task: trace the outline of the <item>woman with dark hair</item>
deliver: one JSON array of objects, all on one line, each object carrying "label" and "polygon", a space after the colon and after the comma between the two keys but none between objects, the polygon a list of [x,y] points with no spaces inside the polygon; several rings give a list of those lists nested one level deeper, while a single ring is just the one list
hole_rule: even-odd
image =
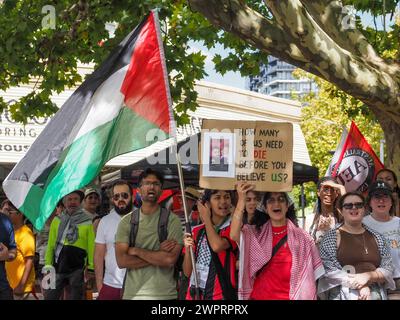
[{"label": "woman with dark hair", "polygon": [[185,247],[183,251],[184,256],[183,269],[185,276],[190,277],[189,288],[187,292],[186,299],[191,300],[196,298],[196,294],[194,278],[189,249],[192,245],[196,263],[197,276],[200,292],[200,298],[206,300],[230,300],[237,299],[235,270],[237,251],[237,245],[230,237],[230,215],[233,208],[232,203],[233,194],[231,191],[213,190],[206,189],[202,200],[198,201],[197,206],[203,224],[194,227],[192,231],[193,235],[186,233],[184,237],[184,243]]},{"label": "woman with dark hair", "polygon": [[392,188],[393,192],[392,194],[394,206],[394,212],[397,217],[400,217],[400,200],[399,202],[400,194],[400,189],[398,185],[398,182],[396,174],[392,170],[384,168],[384,169],[379,170],[376,176],[376,180],[379,181],[383,181],[385,182]]},{"label": "woman with dark hair", "polygon": [[393,190],[386,182],[380,181],[376,181],[370,185],[369,191],[367,199],[367,203],[370,214],[363,218],[363,223],[370,228],[384,236],[389,246],[392,258],[392,262],[394,269],[393,277],[397,288],[392,292],[391,290],[388,295],[389,300],[394,299],[399,299],[400,293],[400,218],[395,216],[394,217],[395,210],[394,205]]},{"label": "woman with dark hair", "polygon": [[246,191],[242,190],[244,184],[239,184],[237,187],[237,191],[239,199],[240,199],[242,203],[244,198],[243,219],[243,224],[257,224],[261,225],[266,222],[267,219],[264,213],[257,209],[260,203],[262,194],[259,192],[252,190]]},{"label": "woman with dark hair", "polygon": [[[253,189],[251,185],[244,183],[238,186],[239,200],[233,216],[231,227],[231,237],[240,243],[239,292],[239,299],[246,300],[307,300],[316,299],[316,281],[324,272],[317,248],[309,234],[297,226],[296,214],[291,200],[285,192],[266,192],[261,203],[265,209],[266,223],[244,224],[242,226],[244,207],[243,194]],[[238,238],[237,231],[242,224],[241,231]]]},{"label": "woman with dark hair", "polygon": [[333,229],[338,222],[340,222],[340,218],[339,214],[335,205],[337,200],[340,195],[345,193],[345,187],[337,183],[336,179],[332,177],[323,177],[318,181],[317,188],[317,193],[318,197],[315,212],[314,218],[311,226],[309,232],[313,238],[316,244],[319,244],[323,237],[329,230]]},{"label": "woman with dark hair", "polygon": [[344,222],[328,232],[323,239],[320,245],[320,253],[326,273],[320,280],[318,286],[318,291],[321,298],[331,300],[382,300],[387,298],[384,286],[394,287],[392,261],[388,246],[383,236],[369,228],[362,221],[365,211],[365,200],[362,194],[355,192],[349,192],[342,196],[339,201],[338,206]]}]

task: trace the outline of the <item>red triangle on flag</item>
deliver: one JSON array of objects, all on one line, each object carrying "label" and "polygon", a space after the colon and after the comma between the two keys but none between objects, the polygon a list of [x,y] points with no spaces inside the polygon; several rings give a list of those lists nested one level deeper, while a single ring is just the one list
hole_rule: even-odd
[{"label": "red triangle on flag", "polygon": [[137,114],[169,134],[171,133],[170,122],[172,115],[169,96],[168,81],[166,75],[166,69],[163,63],[163,51],[160,47],[161,41],[159,41],[158,32],[153,11],[146,22],[143,26],[137,38],[128,70],[123,83],[121,87],[121,91],[125,97],[124,101],[126,106]]}]

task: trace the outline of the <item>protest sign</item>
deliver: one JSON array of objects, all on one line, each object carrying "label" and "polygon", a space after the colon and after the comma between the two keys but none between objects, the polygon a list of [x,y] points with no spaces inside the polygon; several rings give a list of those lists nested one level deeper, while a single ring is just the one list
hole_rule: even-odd
[{"label": "protest sign", "polygon": [[234,190],[236,182],[245,181],[255,184],[257,191],[288,191],[292,190],[293,158],[293,127],[291,123],[258,121],[203,120],[200,148],[200,179],[199,184],[203,188],[226,190]]}]

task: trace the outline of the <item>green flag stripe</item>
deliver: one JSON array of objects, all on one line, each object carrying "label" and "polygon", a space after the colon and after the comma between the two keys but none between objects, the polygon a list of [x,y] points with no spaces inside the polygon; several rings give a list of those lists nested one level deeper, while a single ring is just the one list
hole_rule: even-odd
[{"label": "green flag stripe", "polygon": [[29,219],[36,220],[39,228],[41,228],[51,213],[59,199],[63,196],[90,183],[99,173],[106,162],[116,156],[146,147],[154,143],[154,136],[157,136],[156,140],[163,140],[168,138],[165,132],[127,108],[123,108],[116,118],[111,121],[106,123],[87,133],[71,144],[63,153],[57,165],[50,174],[47,180],[47,185],[42,189],[36,186],[32,186],[21,208],[26,214]]}]

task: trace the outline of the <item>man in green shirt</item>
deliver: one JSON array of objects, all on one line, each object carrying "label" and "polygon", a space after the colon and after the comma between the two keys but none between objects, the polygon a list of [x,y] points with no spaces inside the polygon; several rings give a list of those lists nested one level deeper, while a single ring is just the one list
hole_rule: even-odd
[{"label": "man in green shirt", "polygon": [[54,287],[50,285],[50,289],[46,290],[45,295],[45,300],[59,300],[63,292],[64,287],[68,284],[70,289],[69,299],[74,300],[83,300],[84,276],[84,272],[87,266],[89,271],[93,272],[94,268],[93,264],[94,242],[94,232],[92,224],[92,217],[81,208],[81,204],[84,196],[83,192],[79,190],[75,190],[63,198],[63,202],[65,209],[60,216],[56,216],[53,220],[50,226],[49,238],[45,258],[45,262],[46,266],[54,266],[56,273],[56,282]]},{"label": "man in green shirt", "polygon": [[[123,299],[142,300],[168,300],[177,299],[177,292],[176,281],[174,277],[174,266],[181,252],[183,241],[183,234],[179,218],[173,214],[169,214],[167,229],[168,234],[167,239],[160,244],[158,230],[158,226],[161,209],[157,201],[162,192],[163,177],[160,173],[151,169],[148,169],[139,176],[139,188],[142,201],[142,207],[140,208],[138,229],[136,235],[134,247],[129,247],[131,227],[131,213],[124,216],[119,224],[116,236],[116,258],[119,268],[127,268],[126,279],[125,279]],[[114,202],[117,195],[113,194]]]}]

